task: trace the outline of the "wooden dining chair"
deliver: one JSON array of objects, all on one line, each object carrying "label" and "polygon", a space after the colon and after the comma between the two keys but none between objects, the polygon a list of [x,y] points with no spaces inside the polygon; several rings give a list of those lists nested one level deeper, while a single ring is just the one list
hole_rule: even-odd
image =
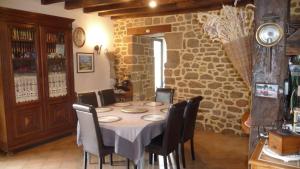
[{"label": "wooden dining chair", "polygon": [[98,92],[100,98],[101,104],[101,106],[105,106],[116,103],[116,99],[115,97],[114,90],[112,89],[104,89],[106,90],[102,90]]},{"label": "wooden dining chair", "polygon": [[78,93],[77,98],[78,103],[87,104],[91,105],[95,107],[99,107],[96,94],[95,92],[89,92],[85,93]]},{"label": "wooden dining chair", "polygon": [[188,102],[184,101],[172,105],[169,110],[169,114],[167,119],[166,126],[164,133],[155,138],[151,140],[151,142],[145,149],[149,154],[149,163],[152,164],[152,157],[154,154],[157,155],[162,155],[164,160],[164,168],[167,169],[167,156],[171,153],[175,151],[176,155],[176,163],[177,169],[180,169],[179,161],[178,146],[181,134],[181,131],[183,123],[183,115],[185,107],[187,103]]},{"label": "wooden dining chair", "polygon": [[155,101],[160,102],[162,102],[172,104],[173,102],[173,98],[175,90],[171,88],[157,88],[156,91],[155,97]]},{"label": "wooden dining chair", "polygon": [[110,155],[111,159],[111,166],[112,164],[112,155],[114,152],[114,147],[106,146],[103,143],[102,136],[98,121],[97,115],[94,107],[90,105],[84,104],[73,104],[73,108],[76,112],[80,127],[79,133],[80,137],[83,147],[84,154],[83,161],[84,165],[83,166],[84,169],[87,169],[88,159],[89,154],[94,154],[92,155],[98,156],[99,165],[99,169],[102,169],[102,164],[105,157],[105,156]]},{"label": "wooden dining chair", "polygon": [[198,97],[194,97],[189,100],[186,106],[183,117],[183,126],[181,134],[180,143],[181,154],[183,167],[185,168],[185,164],[184,147],[184,143],[190,140],[191,148],[191,155],[193,160],[195,160],[194,143],[193,136],[194,138],[194,132],[197,115],[200,103],[203,98],[202,96],[196,96]]}]

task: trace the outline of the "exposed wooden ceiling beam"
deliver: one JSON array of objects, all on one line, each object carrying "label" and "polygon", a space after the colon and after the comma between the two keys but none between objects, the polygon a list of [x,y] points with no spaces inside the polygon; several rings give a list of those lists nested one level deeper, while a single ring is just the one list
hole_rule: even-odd
[{"label": "exposed wooden ceiling beam", "polygon": [[124,3],[133,1],[135,0],[65,0],[65,9],[74,9],[90,7],[94,6],[103,5],[109,5],[113,4]]},{"label": "exposed wooden ceiling beam", "polygon": [[64,2],[64,0],[41,0],[41,4],[46,5],[60,2]]},{"label": "exposed wooden ceiling beam", "polygon": [[[139,8],[148,7],[148,4],[149,0],[134,0],[126,3],[122,3],[107,5],[96,6],[84,8],[84,12],[87,13],[99,11],[106,12],[104,11],[109,11],[125,9]],[[187,1],[191,2],[196,0],[161,0],[157,2],[157,4],[158,6],[168,4]]]},{"label": "exposed wooden ceiling beam", "polygon": [[[179,2],[175,4],[170,4],[158,6],[157,8],[153,9],[148,8],[148,7],[132,9],[126,9],[110,11],[103,12],[99,12],[99,16],[111,16],[113,20],[114,19],[136,17],[155,16],[172,14],[183,13],[199,11],[203,11],[220,9],[224,4],[228,4],[232,5],[234,2],[234,0],[216,0],[212,1],[201,1],[183,2]],[[244,5],[248,3],[253,2],[253,0],[244,0],[237,4],[240,5]]]}]

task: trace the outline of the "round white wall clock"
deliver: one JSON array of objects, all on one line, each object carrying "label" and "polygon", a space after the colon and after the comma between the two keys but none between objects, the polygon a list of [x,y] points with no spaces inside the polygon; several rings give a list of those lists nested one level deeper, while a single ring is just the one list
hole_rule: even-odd
[{"label": "round white wall clock", "polygon": [[85,39],[86,39],[85,35],[85,31],[82,29],[84,28],[78,27],[74,29],[72,37],[73,39],[73,43],[74,43],[76,47],[80,48],[81,47],[85,44]]}]

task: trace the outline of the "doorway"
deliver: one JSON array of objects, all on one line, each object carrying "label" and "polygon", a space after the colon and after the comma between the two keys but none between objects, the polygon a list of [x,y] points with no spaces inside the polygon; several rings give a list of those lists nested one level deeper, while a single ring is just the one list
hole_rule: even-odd
[{"label": "doorway", "polygon": [[164,66],[166,62],[166,43],[164,38],[162,37],[155,37],[153,41],[154,59],[154,69],[155,87],[155,91],[157,87],[158,88],[164,87]]}]

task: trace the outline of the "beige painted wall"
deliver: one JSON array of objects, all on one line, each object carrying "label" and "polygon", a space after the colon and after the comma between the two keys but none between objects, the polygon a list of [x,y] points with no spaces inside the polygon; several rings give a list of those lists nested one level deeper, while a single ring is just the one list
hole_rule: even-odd
[{"label": "beige painted wall", "polygon": [[95,73],[84,73],[78,74],[76,68],[76,52],[86,52],[90,53],[93,52],[93,47],[96,43],[104,45],[102,49],[109,48],[107,49],[112,49],[113,26],[112,21],[108,18],[101,17],[97,16],[97,13],[91,14],[83,14],[82,9],[68,10],[64,10],[64,3],[57,3],[49,5],[41,5],[41,0],[0,0],[0,6],[3,7],[11,8],[28,11],[47,14],[76,19],[73,23],[73,28],[80,26],[84,28],[87,37],[85,45],[81,48],[78,48],[73,45],[74,65],[75,91],[80,92],[103,89],[110,87],[109,80],[109,64],[107,59],[104,54],[103,49],[100,56],[95,54]]}]

